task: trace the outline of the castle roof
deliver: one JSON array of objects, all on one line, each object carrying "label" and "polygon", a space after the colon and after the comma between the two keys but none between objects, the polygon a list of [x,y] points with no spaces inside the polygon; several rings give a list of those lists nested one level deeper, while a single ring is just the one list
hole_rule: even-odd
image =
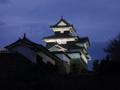
[{"label": "castle roof", "polygon": [[45,39],[53,39],[66,38],[76,38],[76,36],[68,35],[70,34],[58,34],[56,35],[57,34],[46,37],[42,38]]},{"label": "castle roof", "polygon": [[[67,22],[65,19],[61,18],[55,25],[51,25],[50,28],[59,27],[73,27],[73,25]],[[60,25],[61,21],[63,24],[64,25]]]},{"label": "castle roof", "polygon": [[21,38],[23,39],[20,38],[15,42],[5,47],[6,48],[9,50],[10,49],[20,45],[25,45],[30,48],[34,51],[36,52],[40,51],[44,53],[48,56],[52,58],[52,59],[58,61],[56,62],[60,62],[62,61],[51,52],[43,46],[43,45],[32,42],[32,41],[25,37]]},{"label": "castle roof", "polygon": [[83,43],[89,41],[89,38],[87,37],[78,37],[78,42],[79,42]]},{"label": "castle roof", "polygon": [[74,44],[61,44],[60,46],[64,48],[69,50],[72,49],[83,49],[83,47],[78,46]]},{"label": "castle roof", "polygon": [[76,42],[81,43],[89,42],[88,43],[90,46],[90,42],[88,37],[83,37],[79,38],[78,36],[78,41]]}]

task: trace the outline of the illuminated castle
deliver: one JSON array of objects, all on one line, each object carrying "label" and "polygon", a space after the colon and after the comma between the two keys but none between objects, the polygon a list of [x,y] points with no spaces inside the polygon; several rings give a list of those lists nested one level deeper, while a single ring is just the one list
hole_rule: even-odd
[{"label": "illuminated castle", "polygon": [[[73,25],[69,24],[67,21],[62,18],[54,25],[50,26],[54,33],[54,35],[46,37],[43,38],[43,40],[46,44],[45,48],[43,45],[35,43],[30,40],[26,37],[26,34],[24,34],[24,37],[19,39],[13,43],[5,47],[9,52],[10,53],[16,53],[16,52],[21,55],[23,55],[26,59],[35,64],[37,64],[40,62],[45,63],[47,68],[48,64],[52,64],[51,65],[56,67],[57,72],[65,74],[74,73],[80,73],[85,70],[87,70],[87,66],[88,62],[90,59],[90,57],[87,51],[87,49],[90,45],[90,43],[88,37],[80,37],[75,35],[76,30],[74,29]],[[41,64],[40,66],[42,66]]]},{"label": "illuminated castle", "polygon": [[87,51],[87,49],[90,45],[90,43],[88,37],[80,37],[75,35],[76,30],[75,30],[74,26],[67,22],[65,19],[61,18],[55,25],[50,26],[50,27],[54,33],[54,35],[46,37],[43,38],[43,40],[46,44],[46,48],[51,52],[58,57],[64,62],[65,72],[67,73],[80,72],[84,70],[87,70],[87,64],[90,59],[90,57]]}]

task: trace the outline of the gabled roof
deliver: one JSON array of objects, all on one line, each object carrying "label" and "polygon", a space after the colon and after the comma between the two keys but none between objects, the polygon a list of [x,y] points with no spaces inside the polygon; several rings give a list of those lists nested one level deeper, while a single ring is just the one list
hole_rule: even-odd
[{"label": "gabled roof", "polygon": [[69,44],[73,44],[80,43],[84,43],[88,42],[90,45],[89,38],[87,37],[82,37],[76,36],[78,39],[75,41],[68,41]]},{"label": "gabled roof", "polygon": [[[76,49],[85,49],[82,47],[78,46],[75,44],[55,44],[55,45],[49,48],[49,49],[53,47],[58,45],[60,47],[64,49],[71,50]],[[67,50],[65,50],[65,51],[66,51]]]},{"label": "gabled roof", "polygon": [[[54,45],[49,48],[50,51],[63,51],[67,50],[63,47],[57,44]],[[54,48],[54,50],[50,50],[53,48]]]},{"label": "gabled roof", "polygon": [[18,40],[11,44],[5,47],[5,48],[9,48],[8,49],[13,47],[16,46],[21,45],[19,44],[24,44],[30,46],[34,51],[35,49],[35,48],[43,46],[42,45],[35,43],[29,40],[28,38],[24,37],[21,39],[20,37]]},{"label": "gabled roof", "polygon": [[[69,26],[73,27],[73,25],[72,25],[65,20],[65,19],[62,18],[54,25],[49,26],[52,28],[57,27],[69,27]],[[60,25],[62,23],[65,25]]]},{"label": "gabled roof", "polygon": [[45,39],[53,39],[66,38],[76,38],[76,36],[74,36],[67,34],[58,34],[56,35],[57,34],[50,36],[42,38]]},{"label": "gabled roof", "polygon": [[78,42],[82,42],[80,43],[84,42],[82,43],[89,41],[89,38],[87,37],[83,37],[79,38],[78,36]]},{"label": "gabled roof", "polygon": [[83,37],[79,38],[78,36],[78,41],[76,42],[83,43],[88,42],[88,43],[90,47],[90,42],[88,37]]},{"label": "gabled roof", "polygon": [[36,52],[40,51],[44,53],[48,56],[57,61],[57,62],[61,62],[61,60],[52,53],[42,45],[40,44],[35,43],[29,40],[28,38],[24,37],[22,39],[20,38],[15,42],[5,47],[5,48],[10,49],[16,46],[18,46],[22,44],[25,44],[26,45],[34,51]]},{"label": "gabled roof", "polygon": [[78,46],[74,44],[61,44],[60,46],[64,48],[69,50],[76,49],[83,49],[83,47]]}]

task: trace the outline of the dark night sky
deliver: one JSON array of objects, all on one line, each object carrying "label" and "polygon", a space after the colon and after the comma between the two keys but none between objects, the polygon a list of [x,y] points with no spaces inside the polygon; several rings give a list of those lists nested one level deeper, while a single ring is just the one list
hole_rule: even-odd
[{"label": "dark night sky", "polygon": [[89,37],[91,42],[104,42],[109,40],[117,35],[120,30],[120,4],[119,6],[120,0],[0,0],[0,47],[1,47],[17,40],[18,38],[23,36],[23,33],[27,33],[28,37],[36,42],[41,42],[41,38],[45,36],[50,35],[51,31],[49,28],[49,25],[56,23],[60,18],[62,16],[72,24],[73,24],[77,31],[77,34],[81,36],[87,36]]},{"label": "dark night sky", "polygon": [[67,20],[74,25],[77,31],[78,35],[83,36],[89,36],[91,41],[96,41],[98,42],[110,40],[112,38],[117,35],[117,34],[120,30],[120,4],[119,6],[120,1],[118,0],[0,0],[0,45],[2,46],[14,41],[15,40],[23,35],[23,33],[27,33],[28,37],[38,42],[39,42],[42,37],[52,32],[49,29],[49,25],[54,24],[62,15]]}]

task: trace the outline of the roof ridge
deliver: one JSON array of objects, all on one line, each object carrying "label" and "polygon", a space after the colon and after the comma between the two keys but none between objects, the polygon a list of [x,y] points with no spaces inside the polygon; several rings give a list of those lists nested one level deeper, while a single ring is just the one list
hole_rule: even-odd
[{"label": "roof ridge", "polygon": [[61,18],[56,24],[50,26],[51,28],[54,27],[65,27],[63,26],[58,26],[58,24],[62,21],[68,25],[64,25],[67,26],[72,26],[73,28],[73,25],[69,23],[62,17]]}]

